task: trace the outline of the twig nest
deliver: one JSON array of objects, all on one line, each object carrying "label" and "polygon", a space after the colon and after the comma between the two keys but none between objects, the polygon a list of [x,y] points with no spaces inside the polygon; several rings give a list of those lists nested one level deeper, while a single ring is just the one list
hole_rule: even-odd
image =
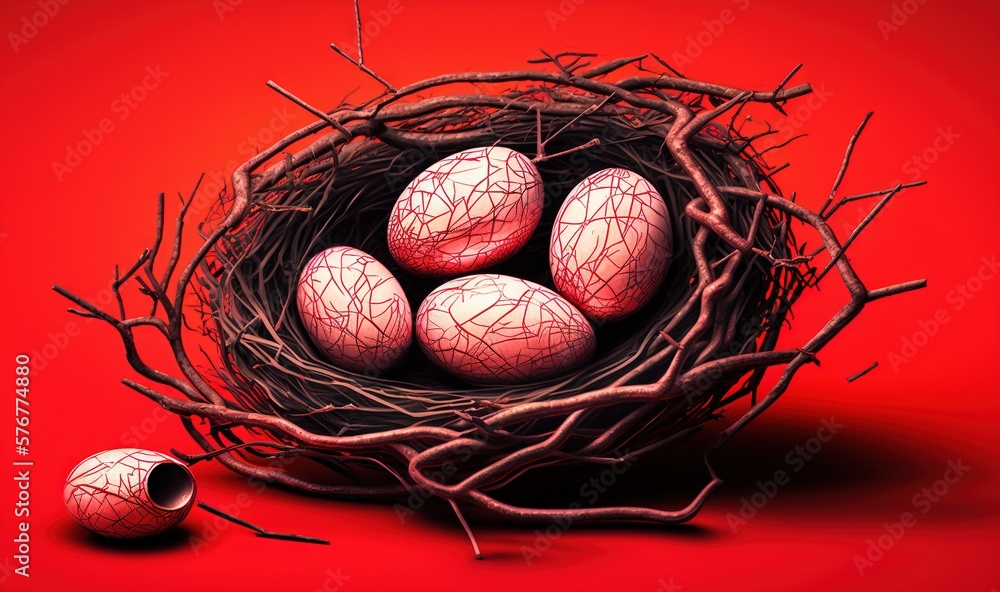
[{"label": "twig nest", "polygon": [[596,343],[593,329],[585,317],[571,304],[554,291],[530,281],[496,274],[478,274],[449,281],[430,293],[417,310],[416,335],[421,349],[437,365],[455,376],[474,383],[521,383],[561,374],[579,367],[593,356]]},{"label": "twig nest", "polygon": [[405,269],[420,275],[446,277],[469,273],[501,262],[520,250],[532,235],[542,215],[544,193],[540,173],[530,159],[519,152],[500,146],[467,149],[451,155],[433,164],[413,179],[405,188],[390,212],[387,231],[388,247],[394,259]]},{"label": "twig nest", "polygon": [[549,259],[553,282],[560,293],[576,305],[590,318],[606,321],[621,319],[635,312],[650,300],[664,279],[670,252],[670,224],[666,203],[650,182],[636,173],[622,168],[608,168],[592,174],[573,188],[557,213],[551,235]]},{"label": "twig nest", "polygon": [[341,367],[361,372],[383,371],[394,366],[408,350],[412,339],[412,317],[411,308],[401,285],[387,268],[375,258],[356,248],[339,246],[323,250],[312,258],[302,270],[296,290],[296,299],[300,318],[314,344],[334,363]]},{"label": "twig nest", "polygon": [[[397,88],[359,105],[342,104],[241,165],[205,225],[205,242],[179,274],[156,274],[151,263],[160,239],[120,281],[134,276],[174,327],[186,322],[184,295],[197,293],[205,332],[219,347],[217,366],[206,372],[195,368],[176,332],[164,333],[184,378],[141,364],[132,331],[151,322],[145,315],[121,321],[60,287],[59,292],[118,330],[137,372],[172,389],[174,397],[126,379],[126,384],[180,416],[205,418],[184,426],[211,457],[240,473],[318,495],[374,497],[422,492],[448,500],[461,519],[460,505],[476,505],[514,521],[641,520],[674,523],[689,521],[720,482],[708,457],[779,398],[799,369],[851,322],[866,302],[924,286],[922,280],[869,291],[858,277],[826,219],[842,205],[866,195],[842,197],[818,215],[782,196],[762,149],[740,131],[755,105],[783,110],[787,101],[811,91],[808,85],[788,86],[795,69],[771,91],[749,91],[675,76],[639,55],[592,66],[587,53],[544,54],[549,70],[451,73]],[[520,507],[502,501],[509,485],[531,470],[572,463],[612,463],[678,443],[746,396],[753,404],[705,453],[711,480],[681,509],[623,506],[554,508],[543,500]],[[778,346],[780,333],[799,297],[834,270],[852,296],[807,342]],[[394,359],[408,333],[404,291],[421,304],[415,325],[422,353],[411,347],[392,375],[344,370],[314,345],[321,329],[337,344],[343,326],[356,341],[338,348],[344,358],[361,358],[366,369]],[[333,247],[341,268],[361,267],[349,281],[323,255],[307,298],[299,298],[298,274],[321,250]],[[336,292],[357,306],[349,325],[319,320],[321,298]],[[838,255],[819,272],[795,230],[815,231],[827,251]],[[288,456],[308,457],[331,474],[297,474],[283,462]],[[552,286],[572,295],[598,319],[635,313],[620,321],[593,324]],[[465,274],[481,265],[497,265],[487,274],[440,282],[439,275]],[[574,267],[549,269],[554,228],[559,261],[573,261]],[[768,369],[785,367],[767,392],[757,392]],[[466,166],[477,168],[478,186],[463,180]],[[426,242],[447,255],[437,259],[420,250]],[[446,92],[458,84],[473,84],[475,92]],[[483,85],[505,84],[508,90],[486,94]],[[892,197],[901,187],[868,195]],[[384,345],[373,333],[392,335]]]}]

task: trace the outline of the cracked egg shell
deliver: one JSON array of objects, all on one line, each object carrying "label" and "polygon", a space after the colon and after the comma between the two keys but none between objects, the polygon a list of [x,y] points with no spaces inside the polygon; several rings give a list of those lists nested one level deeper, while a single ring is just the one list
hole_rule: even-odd
[{"label": "cracked egg shell", "polygon": [[412,340],[412,311],[402,287],[390,271],[375,258],[360,250],[350,247],[339,246],[326,249],[313,257],[301,272],[296,291],[296,299],[299,316],[310,338],[332,363],[342,368],[365,373],[378,373],[390,369],[404,357]]},{"label": "cracked egg shell", "polygon": [[510,257],[524,246],[538,225],[543,210],[544,194],[541,175],[527,156],[504,147],[495,146],[464,150],[434,163],[406,186],[391,211],[387,228],[387,240],[391,254],[401,266],[416,274],[434,277],[446,277],[464,274],[491,266]]},{"label": "cracked egg shell", "polygon": [[194,503],[196,488],[193,476],[187,467],[172,457],[154,451],[130,448],[123,448],[99,452],[84,459],[68,475],[64,489],[64,502],[71,516],[84,527],[100,535],[111,538],[135,538],[159,534],[178,524],[186,517]]},{"label": "cracked egg shell", "polygon": [[670,224],[666,203],[654,187],[642,176],[623,168],[611,168],[596,172],[574,187],[561,206],[554,221],[550,241],[549,262],[554,284],[557,290],[591,319],[605,321],[617,320],[629,316],[648,302],[664,280],[670,253]]},{"label": "cracked egg shell", "polygon": [[514,384],[547,378],[578,369],[591,358],[596,348],[595,334],[589,322],[572,304],[555,292],[541,285],[517,278],[494,274],[476,274],[448,281],[430,293],[418,308],[415,325],[417,341],[423,352],[437,365],[454,376],[472,383],[487,384]]}]

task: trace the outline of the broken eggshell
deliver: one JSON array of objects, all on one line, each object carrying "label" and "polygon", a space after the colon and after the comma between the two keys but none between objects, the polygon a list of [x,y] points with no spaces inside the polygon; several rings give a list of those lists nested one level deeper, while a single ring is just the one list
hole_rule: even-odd
[{"label": "broken eggshell", "polygon": [[540,221],[544,203],[544,192],[540,172],[526,155],[500,146],[492,146],[461,151],[434,163],[406,186],[391,212],[387,227],[388,246],[394,259],[410,272],[430,277],[450,277],[489,267],[510,257],[525,245]]},{"label": "broken eggshell", "polygon": [[188,467],[172,457],[154,451],[132,448],[123,448],[103,451],[88,457],[78,464],[67,477],[64,492],[64,502],[71,516],[87,529],[108,538],[135,538],[159,534],[180,523],[189,512],[195,501],[196,486],[194,478]]}]

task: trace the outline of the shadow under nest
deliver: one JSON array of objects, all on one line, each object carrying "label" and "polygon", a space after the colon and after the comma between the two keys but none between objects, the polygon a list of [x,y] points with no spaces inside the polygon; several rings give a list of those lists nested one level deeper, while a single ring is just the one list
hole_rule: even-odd
[{"label": "shadow under nest", "polygon": [[[311,432],[343,436],[378,432],[414,425],[442,426],[458,430],[473,428],[478,418],[512,404],[554,399],[611,386],[631,372],[630,383],[656,382],[671,359],[668,355],[652,366],[643,362],[682,339],[696,321],[700,310],[690,299],[699,282],[692,244],[700,226],[685,214],[685,207],[698,196],[697,188],[666,148],[664,138],[672,121],[661,113],[639,110],[598,110],[582,116],[539,116],[531,110],[450,109],[394,127],[393,134],[357,137],[332,154],[302,163],[270,185],[256,188],[252,197],[259,208],[219,242],[202,275],[203,312],[212,318],[212,338],[221,345],[221,363],[215,371],[242,407],[287,419]],[[595,324],[598,350],[590,364],[568,375],[519,385],[471,386],[457,381],[436,367],[414,345],[402,363],[384,375],[357,373],[335,367],[314,347],[298,317],[294,296],[298,276],[305,263],[318,251],[337,244],[359,248],[385,264],[402,285],[413,309],[443,280],[416,276],[398,266],[388,251],[385,228],[391,208],[408,182],[437,160],[462,149],[498,144],[532,156],[538,153],[540,132],[547,157],[535,158],[545,186],[545,205],[541,222],[527,245],[512,258],[485,271],[519,277],[553,288],[548,262],[549,233],[557,210],[572,188],[591,173],[614,166],[638,172],[655,186],[666,202],[671,223],[671,258],[666,279],[646,307],[623,321]],[[699,349],[728,330],[727,338],[702,356],[688,354],[686,366],[773,346],[801,276],[756,256],[736,268],[738,281],[717,327],[692,347]],[[634,445],[656,441],[702,423],[735,398],[730,391],[740,383],[736,397],[753,392],[763,372],[718,376],[695,396],[664,401]],[[758,190],[769,181],[760,160],[739,155],[738,147],[748,145],[719,124],[712,124],[690,141],[699,165],[716,186],[738,186]],[[755,230],[754,246],[780,260],[795,256],[795,242],[784,214],[766,209]],[[596,408],[580,426],[579,434],[600,433],[638,407],[636,403]],[[747,237],[753,225],[756,203],[732,200],[729,222],[737,233]],[[541,418],[508,428],[512,434],[540,434],[553,430],[562,420]],[[458,136],[462,139],[439,144],[400,141],[398,130]],[[717,236],[709,236],[703,249],[711,265],[724,260],[733,249]],[[227,213],[233,197],[222,195],[217,212]],[[534,96],[525,100],[551,102],[551,95]]]}]

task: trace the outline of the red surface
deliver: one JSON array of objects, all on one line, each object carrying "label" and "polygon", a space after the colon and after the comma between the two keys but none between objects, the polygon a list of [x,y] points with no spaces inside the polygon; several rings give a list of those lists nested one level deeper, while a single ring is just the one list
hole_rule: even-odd
[{"label": "red surface", "polygon": [[[675,51],[696,56],[683,70],[693,76],[754,88],[771,88],[796,63],[818,92],[778,125],[810,134],[782,155],[795,161],[779,180],[805,203],[817,206],[828,192],[849,135],[868,109],[876,113],[858,147],[843,190],[854,193],[924,177],[930,185],[902,195],[852,248],[852,260],[871,287],[928,276],[929,289],[875,303],[821,355],[822,367],[805,368],[782,401],[733,443],[718,467],[727,483],[688,529],[572,526],[529,566],[520,549],[535,546],[535,527],[476,526],[487,560],[475,562],[455,522],[443,510],[425,510],[401,524],[390,506],[309,499],[271,488],[262,492],[213,465],[196,466],[200,498],[266,526],[332,538],[329,548],[258,539],[234,525],[215,532],[206,513],[194,511],[177,535],[152,545],[110,546],[90,537],[70,519],[60,501],[63,478],[80,459],[98,450],[132,444],[159,450],[193,448],[178,424],[117,381],[131,375],[112,330],[65,314],[66,303],[49,289],[55,281],[106,304],[112,263],[129,264],[151,240],[156,192],[188,191],[200,172],[209,172],[206,196],[226,171],[275,138],[268,125],[284,133],[311,120],[263,85],[272,78],[314,104],[331,105],[357,85],[362,98],[378,88],[327,48],[353,39],[350,2],[243,2],[219,16],[216,1],[68,3],[16,49],[1,46],[5,180],[0,224],[4,327],[1,358],[8,380],[3,417],[0,558],[15,554],[12,383],[15,353],[35,351],[32,381],[31,579],[0,573],[5,590],[335,589],[338,569],[343,589],[621,589],[937,589],[987,591],[1000,586],[997,564],[997,316],[1000,281],[983,263],[998,252],[996,225],[1000,206],[994,181],[998,44],[995,2],[890,2],[813,3],[750,1],[611,3],[545,0],[497,2],[481,13],[472,3],[396,4],[366,0],[366,62],[396,85],[451,70],[512,68],[537,55],[537,48],[594,50],[609,58],[653,51],[676,63]],[[753,518],[733,532],[725,519],[780,469],[791,477]],[[793,337],[814,329],[845,298],[842,289],[828,289],[802,302]],[[860,576],[852,558],[902,518],[902,537]],[[671,485],[652,460],[623,477],[606,499],[639,484],[654,492]],[[0,32],[19,32],[41,3],[8,1],[0,9]],[[59,181],[51,165],[88,136],[104,136],[93,151]],[[844,425],[808,463],[797,454],[830,415]],[[932,503],[920,492],[946,476],[947,461],[957,459],[971,468]],[[875,359],[880,368],[852,384],[843,379]],[[131,105],[120,97],[145,81],[152,89]],[[848,207],[840,231],[858,221],[861,210]],[[193,550],[189,535],[202,535],[207,544]],[[899,30],[879,30],[894,14]]]}]

